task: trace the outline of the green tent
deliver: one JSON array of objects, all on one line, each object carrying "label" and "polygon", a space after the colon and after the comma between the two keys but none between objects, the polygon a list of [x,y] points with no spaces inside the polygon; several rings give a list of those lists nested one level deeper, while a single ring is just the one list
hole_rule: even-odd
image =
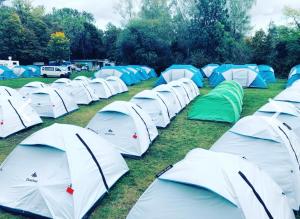
[{"label": "green tent", "polygon": [[244,92],[240,85],[236,82],[232,81],[225,81],[222,83],[208,94],[204,96],[197,99],[192,107],[188,113],[188,118],[194,120],[204,120],[224,122],[234,123],[239,120],[242,111],[243,101]]}]

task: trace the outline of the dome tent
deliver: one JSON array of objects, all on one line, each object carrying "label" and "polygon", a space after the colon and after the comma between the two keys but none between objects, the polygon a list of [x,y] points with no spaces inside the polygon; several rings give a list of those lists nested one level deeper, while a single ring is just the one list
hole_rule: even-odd
[{"label": "dome tent", "polygon": [[229,154],[217,153],[200,149],[195,149],[188,153],[184,159],[174,165],[167,168],[162,173],[158,174],[157,178],[142,195],[129,213],[126,219],[147,219],[154,218],[158,219],[171,218],[185,218],[194,219],[198,218],[209,219],[268,219],[272,218],[283,219],[294,219],[295,217],[293,212],[289,207],[287,200],[279,186],[266,174],[254,165],[244,159]]},{"label": "dome tent", "polygon": [[22,99],[22,97],[19,92],[12,88],[5,86],[0,86],[0,97],[10,97],[20,99]]},{"label": "dome tent", "polygon": [[278,119],[259,116],[249,116],[242,119],[219,139],[210,149],[213,151],[229,153],[241,156],[257,165],[261,169],[271,176],[276,183],[280,186],[285,194],[288,198],[291,208],[298,211],[300,204],[300,172],[299,167],[300,146],[298,137],[295,134],[286,124],[282,124]]},{"label": "dome tent", "polygon": [[32,70],[32,68],[25,66],[16,66],[12,69],[14,73],[14,74],[18,76],[20,78],[30,78],[35,77],[35,75]]},{"label": "dome tent", "polygon": [[278,119],[281,123],[285,123],[287,125],[294,131],[297,136],[300,136],[300,112],[298,108],[292,104],[288,102],[280,101],[275,101],[273,100],[261,107],[254,115],[257,116],[261,116],[270,117]]},{"label": "dome tent", "polygon": [[225,122],[234,123],[238,121],[240,117],[242,111],[243,101],[243,91],[238,83],[233,81],[224,81],[218,86],[208,94],[197,99],[188,113],[188,119],[197,120],[203,120]]},{"label": "dome tent", "polygon": [[30,98],[31,93],[33,93],[35,91],[39,90],[41,88],[47,87],[48,85],[42,82],[35,81],[37,82],[32,82],[28,83],[22,87],[19,91],[19,92],[22,96],[25,100],[26,99]]},{"label": "dome tent", "polygon": [[46,87],[48,88],[42,88],[37,91],[33,92],[31,95],[31,104],[32,106],[41,117],[56,118],[72,112],[78,109],[78,107],[73,98],[63,91],[61,90],[50,87]]},{"label": "dome tent", "polygon": [[196,98],[200,93],[198,88],[194,82],[190,79],[187,78],[183,78],[178,80],[183,83],[185,86],[191,99],[192,100]]},{"label": "dome tent", "polygon": [[41,73],[41,71],[40,67],[33,65],[28,65],[30,66],[26,66],[32,71],[33,75],[33,77],[40,77]]},{"label": "dome tent", "polygon": [[219,84],[224,81],[232,80],[238,82],[242,87],[257,88],[267,88],[267,84],[259,74],[259,73],[252,69],[244,65],[238,65],[224,64],[226,65],[222,65],[214,70],[213,73],[209,79],[209,82],[212,87],[216,87]]},{"label": "dome tent", "polygon": [[123,68],[119,66],[106,66],[102,68],[101,69],[101,70],[95,73],[95,77],[98,78],[102,78],[106,79],[107,77],[114,76],[120,78],[125,84],[129,86],[134,84],[132,77],[128,71]]},{"label": "dome tent", "polygon": [[275,83],[276,81],[275,73],[273,68],[271,66],[265,65],[259,65],[258,67],[259,71],[259,75],[268,83]]},{"label": "dome tent", "polygon": [[150,78],[145,69],[144,69],[137,65],[130,65],[126,67],[130,70],[133,70],[136,75],[136,72],[138,72],[141,77],[141,80],[148,80]]},{"label": "dome tent", "polygon": [[298,108],[300,108],[300,90],[295,89],[294,86],[291,87],[284,90],[275,97],[274,100],[279,101],[289,102],[290,103],[294,105]]},{"label": "dome tent", "polygon": [[178,96],[171,87],[165,84],[161,85],[160,85],[152,89],[157,92],[162,96],[163,96],[166,101],[166,104],[170,107],[168,107],[169,109],[170,117],[173,118],[182,110],[181,102]]},{"label": "dome tent", "polygon": [[0,138],[5,138],[11,135],[20,131],[41,123],[42,123],[42,121],[39,116],[31,106],[26,102],[19,98],[11,97],[7,97],[1,96],[0,99]]},{"label": "dome tent", "polygon": [[176,80],[177,81],[173,81],[167,84],[174,89],[181,97],[183,107],[187,106],[191,101],[190,95],[186,89],[182,81]]},{"label": "dome tent", "polygon": [[126,85],[120,78],[114,76],[110,76],[105,79],[110,86],[113,87],[114,91],[116,92],[115,94],[123,93],[128,91],[128,87]]},{"label": "dome tent", "polygon": [[156,78],[157,76],[157,74],[154,69],[147,66],[141,66],[141,68],[143,68],[149,76],[151,78]]},{"label": "dome tent", "polygon": [[84,83],[86,83],[84,84],[88,86],[91,80],[87,77],[85,76],[78,76],[73,79],[76,81],[80,81]]},{"label": "dome tent", "polygon": [[98,96],[94,93],[93,89],[88,85],[80,80],[73,80],[71,83],[71,87],[72,91],[70,95],[75,101],[77,104],[82,105],[88,105],[91,103],[99,100]]},{"label": "dome tent", "polygon": [[108,84],[106,80],[101,78],[96,78],[90,81],[90,86],[96,95],[101,99],[106,99],[114,95],[116,92],[112,86]]},{"label": "dome tent", "polygon": [[191,65],[172,65],[172,66],[168,68],[163,72],[162,72],[160,77],[159,78],[156,83],[156,86],[163,84],[169,83],[169,82],[177,80],[181,78],[188,78],[194,81],[195,84],[199,87],[203,87],[203,81],[202,83],[203,77],[201,71],[195,67]]},{"label": "dome tent", "polygon": [[113,147],[109,142],[92,132],[86,129],[72,125],[54,124],[37,132],[30,136],[18,145],[0,166],[0,206],[11,211],[51,218],[81,219],[85,217],[93,207],[99,199],[103,197],[109,190],[128,170],[126,163],[122,157]]},{"label": "dome tent", "polygon": [[0,80],[14,79],[18,77],[17,76],[12,70],[5,66],[0,66]]},{"label": "dome tent", "polygon": [[293,67],[290,72],[288,78],[287,87],[289,87],[295,82],[300,79],[300,65],[297,65]]},{"label": "dome tent", "polygon": [[97,113],[92,119],[87,126],[87,128],[93,131],[114,144],[117,150],[122,154],[129,156],[139,157],[143,155],[148,149],[150,145],[158,135],[156,127],[149,115],[133,103],[122,101],[115,101],[105,107]]},{"label": "dome tent", "polygon": [[54,88],[62,90],[66,93],[70,95],[71,96],[74,89],[74,87],[72,85],[72,81],[70,79],[64,78],[60,78],[53,82],[51,86]]},{"label": "dome tent", "polygon": [[205,77],[209,78],[213,72],[214,70],[215,69],[219,67],[219,64],[209,64],[207,65],[202,68],[202,72],[203,72]]},{"label": "dome tent", "polygon": [[157,127],[165,128],[170,122],[170,116],[169,109],[166,103],[165,98],[158,93],[158,92],[151,90],[145,90],[135,95],[131,100],[132,103],[134,103],[147,113],[148,113],[154,123]]}]

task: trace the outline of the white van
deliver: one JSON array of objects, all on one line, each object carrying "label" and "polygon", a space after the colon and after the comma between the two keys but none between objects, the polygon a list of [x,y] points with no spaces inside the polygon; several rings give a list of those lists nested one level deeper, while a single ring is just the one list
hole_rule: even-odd
[{"label": "white van", "polygon": [[42,66],[41,69],[41,76],[46,78],[47,77],[56,77],[65,78],[69,78],[71,74],[71,72],[68,67],[64,66]]}]

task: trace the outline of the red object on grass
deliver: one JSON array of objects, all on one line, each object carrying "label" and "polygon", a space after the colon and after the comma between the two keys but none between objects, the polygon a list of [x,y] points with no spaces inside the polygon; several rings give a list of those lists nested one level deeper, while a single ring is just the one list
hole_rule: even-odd
[{"label": "red object on grass", "polygon": [[70,194],[71,195],[73,195],[74,191],[74,189],[73,188],[69,186],[66,190],[66,192]]}]

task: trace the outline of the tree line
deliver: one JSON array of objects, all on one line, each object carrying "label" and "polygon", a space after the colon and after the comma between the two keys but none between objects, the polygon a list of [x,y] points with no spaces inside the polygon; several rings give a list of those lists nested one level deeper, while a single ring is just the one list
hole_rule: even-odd
[{"label": "tree line", "polygon": [[122,26],[118,27],[109,23],[104,31],[95,26],[95,19],[92,14],[69,8],[55,9],[47,13],[43,6],[34,7],[29,0],[13,0],[11,6],[5,6],[4,1],[0,0],[0,59],[6,59],[9,55],[25,64],[31,64],[36,61],[79,59],[100,59],[107,58],[121,64],[142,64],[151,66],[160,71],[174,63],[192,64],[199,67],[209,63],[228,63],[241,64],[245,63],[268,64],[274,67],[279,76],[285,77],[292,66],[300,63],[300,11],[286,7],[284,13],[289,23],[283,27],[271,23],[267,30],[259,30],[252,34],[249,12],[256,0],[123,0],[118,3],[116,13],[122,17]]}]

